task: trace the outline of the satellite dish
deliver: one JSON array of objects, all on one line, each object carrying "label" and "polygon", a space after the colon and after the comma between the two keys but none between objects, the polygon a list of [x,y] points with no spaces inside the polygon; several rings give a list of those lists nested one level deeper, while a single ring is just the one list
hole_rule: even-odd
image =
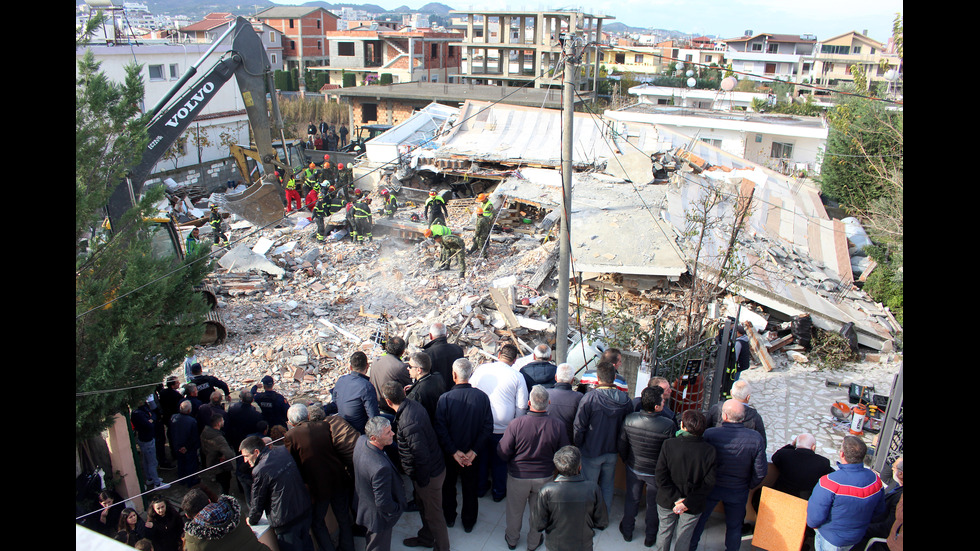
[{"label": "satellite dish", "polygon": [[686,76],[691,77],[695,76],[693,70],[689,70],[686,72]]},{"label": "satellite dish", "polygon": [[721,85],[721,89],[727,92],[729,92],[733,90],[737,84],[737,79],[733,76],[729,76],[722,80]]},{"label": "satellite dish", "polygon": [[885,72],[884,77],[886,80],[891,81],[895,81],[898,79],[898,75],[897,71],[893,69],[889,69],[889,70]]},{"label": "satellite dish", "polygon": [[687,83],[688,87],[694,87],[696,84],[696,79],[692,77],[693,78],[688,78]]}]

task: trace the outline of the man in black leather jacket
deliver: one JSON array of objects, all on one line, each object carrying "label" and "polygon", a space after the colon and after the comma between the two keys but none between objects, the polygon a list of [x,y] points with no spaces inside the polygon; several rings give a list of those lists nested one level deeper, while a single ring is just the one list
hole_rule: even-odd
[{"label": "man in black leather jacket", "polygon": [[585,479],[581,472],[581,454],[577,447],[569,445],[562,448],[555,453],[554,462],[559,474],[555,481],[544,485],[541,489],[530,522],[532,528],[546,533],[545,546],[548,551],[571,551],[576,550],[591,551],[593,547],[594,528],[603,529],[608,525],[608,513],[597,483]]},{"label": "man in black leather jacket", "polygon": [[260,521],[263,511],[267,514],[270,526],[274,529],[279,549],[296,549],[313,550],[313,542],[310,532],[312,516],[310,512],[312,502],[299,469],[289,451],[283,446],[267,447],[259,436],[248,436],[239,447],[246,463],[252,467],[253,482],[250,509],[246,520],[249,525],[254,525]]},{"label": "man in black leather jacket", "polygon": [[627,542],[631,541],[640,497],[645,486],[646,490],[646,513],[645,546],[651,547],[656,539],[659,522],[656,509],[657,487],[655,477],[657,464],[662,444],[675,435],[677,428],[673,420],[663,414],[663,388],[658,386],[644,388],[641,394],[641,411],[630,414],[625,418],[619,441],[619,453],[625,463],[626,483],[626,490],[624,502],[624,516],[619,526],[620,531]]}]

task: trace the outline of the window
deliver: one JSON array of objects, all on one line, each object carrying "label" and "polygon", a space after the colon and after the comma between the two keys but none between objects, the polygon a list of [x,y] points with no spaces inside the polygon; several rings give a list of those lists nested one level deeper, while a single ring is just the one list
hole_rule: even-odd
[{"label": "window", "polygon": [[156,65],[148,65],[149,76],[149,80],[152,81],[165,80],[164,67],[161,63]]},{"label": "window", "polygon": [[821,49],[821,53],[830,54],[848,55],[850,52],[850,47],[848,46],[822,45]]},{"label": "window", "polygon": [[458,56],[458,48],[459,47],[450,45],[449,47],[448,45],[448,52],[447,54],[449,58],[454,58]]},{"label": "window", "polygon": [[430,49],[430,58],[434,59],[438,59],[439,55],[439,44],[431,44]]},{"label": "window", "polygon": [[750,45],[751,49],[751,51],[756,52],[762,52],[763,48],[763,44],[761,43],[754,43]]},{"label": "window", "polygon": [[354,42],[339,42],[337,55],[350,57],[355,55],[354,50]]},{"label": "window", "polygon": [[377,121],[377,109],[378,105],[374,103],[364,103],[361,107],[362,114],[361,119],[361,123],[364,124],[372,123]]},{"label": "window", "polygon": [[318,40],[317,41],[317,50],[321,52],[322,52],[322,41]]},{"label": "window", "polygon": [[641,54],[636,54],[634,57],[634,63],[638,64],[642,64],[644,56]]},{"label": "window", "polygon": [[289,28],[294,28],[294,19],[289,19]]},{"label": "window", "polygon": [[778,53],[778,44],[769,44],[768,46],[767,53],[772,54],[774,54]]},{"label": "window", "polygon": [[316,21],[316,27],[317,29],[321,29],[321,21],[322,20],[318,19]]},{"label": "window", "polygon": [[776,69],[777,67],[775,63],[766,63],[765,66],[765,74],[774,74],[776,73]]},{"label": "window", "polygon": [[290,48],[291,50],[295,50],[296,48],[296,44],[294,40],[291,40],[290,43]]},{"label": "window", "polygon": [[619,63],[620,64],[625,63],[625,53],[616,53],[615,56],[615,63]]},{"label": "window", "polygon": [[721,148],[722,144],[722,140],[718,139],[704,138],[700,138],[700,142],[701,141],[716,147]]},{"label": "window", "polygon": [[278,64],[277,57],[277,55],[273,53],[270,57],[271,57],[271,64],[274,66]]},{"label": "window", "polygon": [[272,30],[269,34],[271,44],[275,44],[277,40],[276,36],[277,36],[276,32]]},{"label": "window", "polygon": [[175,64],[170,64],[169,69],[170,80],[175,80],[179,79],[179,68],[178,64],[174,63]]},{"label": "window", "polygon": [[856,54],[860,54],[861,52],[861,47],[859,46],[855,46],[852,53]]},{"label": "window", "polygon": [[706,55],[705,58],[705,63],[711,63],[713,60],[713,56],[711,55]]},{"label": "window", "polygon": [[772,158],[789,159],[793,157],[793,144],[788,143],[772,142],[771,156]]}]

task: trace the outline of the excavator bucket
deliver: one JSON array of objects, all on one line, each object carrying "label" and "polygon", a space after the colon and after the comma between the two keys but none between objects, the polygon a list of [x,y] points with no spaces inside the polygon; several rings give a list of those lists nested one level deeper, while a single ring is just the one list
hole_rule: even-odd
[{"label": "excavator bucket", "polygon": [[[272,225],[284,218],[284,205],[280,196],[279,188],[276,184],[263,181],[252,185],[240,193],[226,194],[218,201],[225,209],[241,217],[260,228]],[[216,199],[222,196],[218,195]]]}]

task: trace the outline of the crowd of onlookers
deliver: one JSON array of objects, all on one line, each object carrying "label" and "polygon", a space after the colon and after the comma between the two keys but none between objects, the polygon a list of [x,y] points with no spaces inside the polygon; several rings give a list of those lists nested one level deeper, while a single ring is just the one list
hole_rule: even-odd
[{"label": "crowd of onlookers", "polygon": [[[268,376],[226,408],[230,388],[189,357],[183,393],[175,376],[132,416],[148,486],[163,486],[156,469],[177,467],[177,482],[190,487],[178,508],[155,494],[144,517],[106,491],[99,497],[103,510],[85,521],[92,527],[142,550],[264,549],[249,527],[266,517],[281,550],[354,550],[354,537],[365,537],[367,550],[390,549],[393,528],[405,512],[419,512],[422,528],[403,545],[449,551],[451,544],[449,528],[460,522],[465,533],[474,530],[482,497],[505,502],[505,544],[515,550],[524,532],[528,551],[544,546],[550,551],[592,549],[594,530],[608,527],[617,461],[625,466],[624,514],[618,528],[625,542],[633,539],[641,504],[645,498],[644,546],[696,550],[714,507],[724,505],[726,550],[737,550],[751,525],[745,523],[747,507],[759,507],[757,490],[773,466],[778,473],[772,489],[807,500],[806,549],[862,549],[876,537],[886,549],[902,549],[902,458],[893,463],[890,489],[864,463],[867,447],[861,438],[847,435],[833,459],[816,454],[816,438],[803,432],[768,458],[764,420],[750,404],[750,385],[737,379],[731,386],[731,397],[706,411],[673,412],[670,381],[655,376],[634,400],[615,383],[622,353],[608,348],[595,366],[596,384],[587,389],[573,387],[575,374],[568,364],[554,365],[547,344],[522,359],[516,345],[501,345],[495,360],[475,367],[447,337],[446,326],[436,322],[423,349],[409,354],[398,336],[386,340],[384,354],[372,363],[360,350],[350,356],[349,373],[337,379],[328,404],[288,403]],[[234,478],[244,493],[245,507],[229,495]],[[529,527],[521,526],[529,509]]]}]

